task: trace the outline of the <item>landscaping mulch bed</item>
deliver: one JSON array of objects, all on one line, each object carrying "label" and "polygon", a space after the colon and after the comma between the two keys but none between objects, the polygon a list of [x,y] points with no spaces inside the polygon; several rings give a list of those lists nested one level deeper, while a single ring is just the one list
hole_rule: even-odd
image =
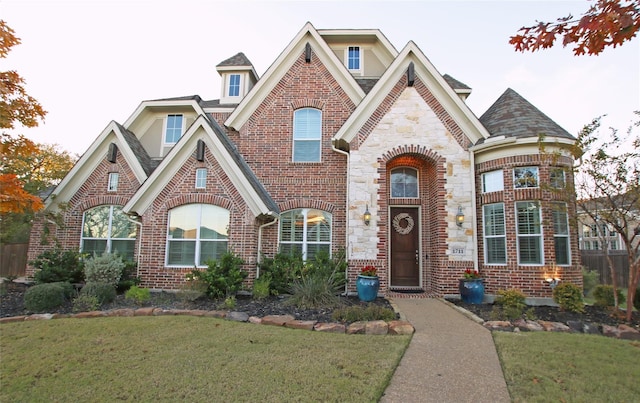
[{"label": "landscaping mulch bed", "polygon": [[[542,320],[546,321],[566,323],[570,321],[578,321],[600,325],[616,326],[620,324],[626,324],[640,330],[640,312],[636,311],[632,312],[632,319],[631,323],[627,323],[625,319],[626,312],[622,311],[616,313],[610,308],[589,305],[585,305],[584,313],[578,313],[562,311],[559,307],[549,306],[528,306],[525,311],[533,313],[535,320]],[[450,302],[467,310],[486,321],[497,320],[505,320],[500,317],[496,317],[496,313],[494,309],[495,304],[469,304],[465,303],[460,300],[451,300]]]},{"label": "landscaping mulch bed", "polygon": [[[174,292],[152,292],[150,301],[144,304],[145,307],[154,307],[168,309],[205,310],[210,311],[214,310],[244,312],[251,316],[263,317],[269,315],[291,315],[298,320],[314,320],[320,322],[333,322],[332,317],[333,309],[302,309],[286,303],[288,296],[272,296],[262,300],[257,300],[247,295],[237,295],[236,300],[236,306],[232,309],[225,307],[223,299],[215,300],[205,297],[192,302],[186,302],[179,299]],[[9,317],[34,314],[24,308],[24,294],[28,286],[21,283],[5,283],[0,294],[0,317]],[[369,303],[362,302],[356,297],[343,296],[340,303],[344,306],[375,304],[382,307],[393,309],[389,301],[383,298],[379,298]],[[125,308],[140,308],[140,306],[125,299],[123,295],[118,295],[114,302],[101,306],[99,310],[109,310]],[[68,300],[64,305],[52,312],[46,313],[59,313],[66,314],[73,313],[73,304]]]}]

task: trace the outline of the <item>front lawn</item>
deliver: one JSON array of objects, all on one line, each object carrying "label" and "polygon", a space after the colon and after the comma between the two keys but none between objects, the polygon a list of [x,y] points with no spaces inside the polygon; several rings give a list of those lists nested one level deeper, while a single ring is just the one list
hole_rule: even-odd
[{"label": "front lawn", "polygon": [[615,339],[594,335],[541,332],[525,332],[519,333],[493,332],[493,336],[511,397],[514,402],[639,402],[640,395],[640,342]]},{"label": "front lawn", "polygon": [[2,362],[0,373],[0,401],[159,401],[377,401],[384,391],[410,340],[410,336],[378,336],[333,334],[240,323],[217,319],[182,316],[161,316],[157,317],[140,317],[79,319],[63,319],[3,324],[0,328],[0,355]]}]

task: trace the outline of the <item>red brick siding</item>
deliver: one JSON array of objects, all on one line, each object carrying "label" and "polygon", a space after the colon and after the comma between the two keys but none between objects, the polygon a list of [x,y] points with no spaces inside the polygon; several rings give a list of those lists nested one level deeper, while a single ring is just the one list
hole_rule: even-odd
[{"label": "red brick siding", "polygon": [[[482,163],[476,165],[478,256],[480,269],[483,275],[487,292],[494,293],[498,290],[514,288],[523,291],[528,297],[552,297],[552,289],[544,282],[544,278],[558,276],[564,281],[582,286],[582,276],[577,231],[570,218],[576,215],[575,203],[567,203],[570,228],[571,266],[555,266],[554,231],[552,218],[551,201],[561,201],[562,196],[548,189],[550,169],[556,167],[566,167],[566,182],[569,189],[573,189],[573,177],[571,172],[572,160],[565,156],[553,161],[542,155],[526,155],[498,159]],[[515,202],[529,200],[540,200],[542,211],[544,266],[518,265]],[[506,229],[507,265],[489,265],[484,263],[483,205],[504,201]],[[513,167],[537,166],[539,170],[539,179],[541,186],[537,188],[513,189]],[[482,173],[502,168],[504,179],[504,191],[482,194]]]}]

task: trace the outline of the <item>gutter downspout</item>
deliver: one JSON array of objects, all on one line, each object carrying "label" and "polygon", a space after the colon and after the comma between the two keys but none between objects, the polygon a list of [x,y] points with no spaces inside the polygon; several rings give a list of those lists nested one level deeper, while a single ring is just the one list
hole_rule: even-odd
[{"label": "gutter downspout", "polygon": [[256,278],[259,278],[260,272],[260,268],[259,264],[261,260],[261,254],[262,238],[263,228],[276,224],[279,220],[279,215],[278,215],[272,211],[268,211],[267,215],[273,216],[273,220],[267,223],[263,224],[259,226],[257,251]]},{"label": "gutter downspout", "polygon": [[[346,156],[347,162],[346,195],[345,218],[345,257],[347,264],[347,266],[345,274],[345,278],[348,279],[348,272],[349,250],[349,214],[350,178],[350,156],[349,152],[338,149],[335,145],[334,140],[331,143],[332,150],[338,153]],[[348,291],[348,282],[345,282],[345,286],[344,290],[345,296]]]},{"label": "gutter downspout", "polygon": [[[136,219],[130,218],[132,217],[127,214],[125,214],[126,219],[139,227],[139,231],[137,235],[138,247],[138,252],[136,262],[136,277],[140,278],[140,266],[142,239],[142,223]],[[137,213],[134,217],[141,218]]]},{"label": "gutter downspout", "polygon": [[477,215],[476,184],[475,179],[476,175],[475,160],[475,155],[473,151],[469,150],[470,156],[470,162],[472,170],[471,181],[471,192],[472,200],[471,198],[472,213],[473,233],[472,238],[473,244],[475,247],[473,258],[475,272],[479,271],[478,252],[478,235],[477,230],[478,226]]}]

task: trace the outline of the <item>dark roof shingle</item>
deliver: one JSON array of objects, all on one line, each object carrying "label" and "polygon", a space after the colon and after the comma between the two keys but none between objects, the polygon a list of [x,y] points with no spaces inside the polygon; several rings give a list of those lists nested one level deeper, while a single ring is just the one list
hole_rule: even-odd
[{"label": "dark roof shingle", "polygon": [[548,137],[560,137],[576,140],[573,136],[512,89],[508,88],[484,114],[479,119],[490,134],[490,138],[499,136],[525,138],[530,137],[536,137],[542,134]]}]

